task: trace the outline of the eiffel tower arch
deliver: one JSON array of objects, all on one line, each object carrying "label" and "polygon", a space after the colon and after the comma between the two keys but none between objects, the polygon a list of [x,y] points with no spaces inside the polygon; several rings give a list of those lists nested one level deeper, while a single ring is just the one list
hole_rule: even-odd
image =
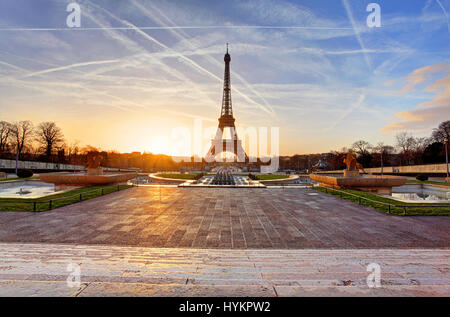
[{"label": "eiffel tower arch", "polygon": [[[248,163],[249,159],[242,146],[242,142],[238,138],[235,126],[235,120],[233,115],[231,94],[230,71],[230,66],[231,58],[228,49],[228,43],[227,45],[227,50],[224,59],[225,65],[224,82],[221,114],[218,120],[219,124],[216,135],[212,142],[211,146],[205,158],[206,162],[213,162],[217,156],[225,152],[234,153],[236,163]],[[224,139],[224,128],[230,128],[230,139]]]}]

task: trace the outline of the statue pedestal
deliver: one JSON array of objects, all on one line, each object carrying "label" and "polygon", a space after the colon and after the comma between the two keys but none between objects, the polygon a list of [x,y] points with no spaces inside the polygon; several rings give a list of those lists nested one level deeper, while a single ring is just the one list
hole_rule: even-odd
[{"label": "statue pedestal", "polygon": [[359,175],[359,170],[344,170],[344,177],[358,177]]},{"label": "statue pedestal", "polygon": [[103,175],[103,168],[101,167],[97,167],[99,168],[88,168],[86,174],[89,175]]}]

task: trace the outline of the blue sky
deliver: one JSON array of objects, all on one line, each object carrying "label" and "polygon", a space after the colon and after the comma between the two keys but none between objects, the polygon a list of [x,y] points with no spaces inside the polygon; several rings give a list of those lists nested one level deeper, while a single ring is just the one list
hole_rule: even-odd
[{"label": "blue sky", "polygon": [[[380,141],[393,144],[395,133],[408,131],[418,136],[428,136],[439,123],[450,118],[450,21],[450,0],[370,1],[359,0],[249,1],[118,1],[78,0],[81,7],[81,30],[68,29],[66,25],[66,5],[73,1],[28,0],[1,0],[0,5],[0,120],[14,121],[26,119],[36,122],[52,120],[62,126],[69,144],[74,140],[108,149],[181,153],[163,147],[170,138],[171,130],[179,125],[192,126],[194,118],[204,119],[204,126],[215,126],[220,112],[225,42],[230,43],[234,114],[238,125],[244,127],[280,127],[280,154],[323,152],[348,146],[356,140],[363,139],[375,144]],[[373,1],[381,6],[382,28],[368,28],[366,7]],[[139,29],[153,26],[161,29]]]}]

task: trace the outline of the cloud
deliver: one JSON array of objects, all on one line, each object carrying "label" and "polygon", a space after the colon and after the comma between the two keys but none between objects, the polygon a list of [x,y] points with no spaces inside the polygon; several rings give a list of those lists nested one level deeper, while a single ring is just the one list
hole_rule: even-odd
[{"label": "cloud", "polygon": [[[331,139],[344,140],[358,134],[374,139],[378,129],[388,123],[392,123],[389,128],[415,127],[440,118],[432,116],[433,108],[443,118],[449,102],[449,78],[442,76],[438,66],[432,65],[404,78],[405,72],[446,58],[445,43],[440,36],[448,36],[443,14],[434,0],[429,3],[434,11],[421,14],[413,11],[402,14],[383,12],[383,29],[373,30],[365,27],[366,10],[349,0],[325,7],[311,3],[304,6],[295,1],[272,0],[213,2],[207,5],[196,1],[122,1],[113,6],[97,0],[77,0],[83,8],[83,30],[69,30],[59,27],[46,30],[0,32],[2,39],[0,54],[0,111],[15,120],[19,112],[41,115],[50,114],[55,121],[65,120],[63,128],[83,127],[86,118],[95,118],[108,124],[105,118],[135,120],[147,119],[150,127],[157,121],[154,117],[171,118],[166,127],[196,118],[217,122],[220,107],[225,43],[229,41],[232,60],[233,104],[238,125],[280,126],[285,131],[291,131],[285,142],[296,147],[307,138],[326,150],[330,149]],[[404,98],[397,91],[409,85],[404,91],[415,91],[405,97],[415,100],[406,108],[391,109],[404,105]],[[32,26],[31,21],[21,21],[22,17],[14,17],[9,25]],[[386,113],[400,112],[394,121],[386,122]],[[442,33],[423,32],[422,25]],[[48,20],[44,26],[60,26]],[[366,73],[371,62],[373,74]],[[155,128],[153,133],[162,133]],[[428,45],[434,39],[436,43]]]},{"label": "cloud", "polygon": [[450,87],[450,76],[437,80],[429,85],[425,88],[425,91],[434,92],[439,91],[444,88],[449,87]]},{"label": "cloud", "polygon": [[337,125],[341,123],[345,119],[353,112],[362,106],[363,103],[366,97],[364,94],[361,94],[358,99],[357,101],[350,105],[347,110],[342,113],[339,118],[335,119],[337,120],[329,126],[324,129],[324,131],[331,131],[335,129]]},{"label": "cloud", "polygon": [[446,106],[450,106],[450,88],[447,88],[447,89],[443,91],[438,93],[432,100],[418,104],[420,105],[417,106],[422,107],[429,107],[429,106],[433,107],[437,106],[441,106],[445,107]]},{"label": "cloud", "polygon": [[450,72],[450,64],[447,62],[439,64],[433,65],[429,65],[415,70],[411,73],[404,79],[408,83],[400,91],[400,93],[404,93],[409,92],[415,90],[416,86],[417,86],[431,79],[433,74],[443,71],[446,72]]},{"label": "cloud", "polygon": [[397,118],[404,120],[402,122],[396,123],[391,123],[380,130],[385,131],[395,131],[404,130],[425,131],[429,131],[431,126],[432,128],[447,118],[450,112],[450,105],[444,107],[432,107],[424,109],[417,109],[410,111],[406,111],[395,114]]},{"label": "cloud", "polygon": [[381,129],[382,131],[405,130],[420,130],[432,127],[449,117],[450,111],[450,67],[449,63],[440,63],[442,64],[429,65],[415,70],[404,79],[409,83],[400,91],[406,92],[415,90],[417,86],[430,80],[435,73],[444,72],[446,76],[436,80],[426,86],[422,91],[433,93],[433,97],[428,101],[417,104],[414,109],[397,113],[395,117],[401,120],[401,122],[392,123]]}]

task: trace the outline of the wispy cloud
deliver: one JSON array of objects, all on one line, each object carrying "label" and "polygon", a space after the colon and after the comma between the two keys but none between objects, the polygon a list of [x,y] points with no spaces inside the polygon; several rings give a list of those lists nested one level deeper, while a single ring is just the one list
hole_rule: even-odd
[{"label": "wispy cloud", "polygon": [[435,73],[443,71],[444,72],[450,72],[450,63],[440,63],[442,64],[424,66],[424,67],[415,70],[411,73],[404,79],[407,83],[400,91],[400,93],[404,93],[409,92],[415,89],[419,85],[431,79],[431,78]]},{"label": "wispy cloud", "polygon": [[[205,68],[190,58],[186,56],[179,52],[175,51],[160,41],[157,40],[153,37],[146,33],[136,26],[130,22],[119,18],[107,10],[103,8],[100,8],[108,14],[115,19],[128,26],[132,28],[141,35],[145,38],[165,49],[174,53],[174,54],[196,70],[206,74],[212,78],[222,83],[222,79]],[[234,88],[234,91],[240,95],[246,100],[260,107],[260,109],[264,111],[270,115],[274,113],[270,108],[268,109],[255,101],[247,95],[238,89]]]},{"label": "wispy cloud", "polygon": [[364,58],[369,69],[371,70],[372,68],[370,60],[368,54],[366,53],[366,49],[363,40],[361,36],[360,31],[353,16],[353,13],[349,3],[348,4],[348,0],[342,0],[342,2],[344,6],[349,20],[353,28],[354,33],[361,48],[362,53],[363,51]]},{"label": "wispy cloud", "polygon": [[402,130],[420,130],[425,128],[429,129],[440,122],[450,114],[450,64],[446,63],[440,63],[442,64],[430,65],[415,70],[404,79],[409,83],[400,91],[403,93],[410,92],[416,89],[417,86],[430,80],[434,74],[441,72],[445,77],[437,79],[427,85],[422,91],[433,93],[432,98],[428,101],[417,104],[412,110],[402,111],[395,114],[395,116],[400,122],[391,123],[382,128],[383,131]]},{"label": "wispy cloud", "polygon": [[24,76],[25,78],[30,77],[41,75],[53,72],[68,70],[74,68],[89,66],[107,64],[120,62],[117,59],[115,60],[110,60],[94,61],[79,63],[72,64],[58,67],[51,68],[43,70],[36,72],[30,73]]}]

